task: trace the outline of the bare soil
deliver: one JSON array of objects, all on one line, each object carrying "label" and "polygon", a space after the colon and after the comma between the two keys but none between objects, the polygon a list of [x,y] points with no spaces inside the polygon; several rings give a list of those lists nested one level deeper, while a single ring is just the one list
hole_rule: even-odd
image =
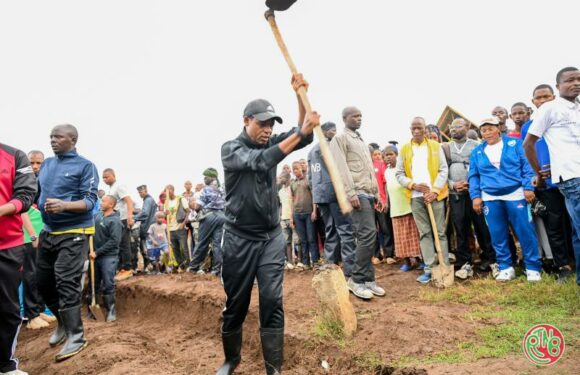
[{"label": "bare soil", "polygon": [[[452,374],[580,374],[580,361],[568,355],[555,365],[547,368],[538,368],[532,365],[521,355],[499,359],[486,359],[467,364],[433,364],[415,368],[369,367],[368,354],[376,355],[385,364],[404,356],[420,357],[455,348],[457,344],[475,336],[475,331],[481,323],[466,319],[467,306],[450,303],[427,303],[418,299],[418,291],[424,287],[415,282],[416,272],[400,273],[397,266],[382,265],[377,266],[377,282],[387,289],[387,297],[364,301],[351,296],[359,321],[359,329],[354,339],[342,347],[331,341],[323,342],[313,337],[313,328],[319,312],[319,306],[311,286],[312,271],[286,273],[285,284],[286,340],[284,374],[381,374],[385,375]],[[220,336],[221,312],[225,297],[220,281],[214,277],[186,274],[137,277],[118,283],[118,321],[114,323],[84,322],[89,345],[82,353],[62,363],[54,363],[54,357],[60,348],[50,348],[47,343],[51,330],[32,331],[23,329],[20,335],[17,352],[21,362],[21,368],[32,374],[163,374],[214,374],[223,359]],[[257,295],[256,287],[249,313],[244,326],[243,360],[236,374],[264,374],[258,329],[259,325]],[[331,370],[325,371],[321,365],[322,360],[328,361]]]}]

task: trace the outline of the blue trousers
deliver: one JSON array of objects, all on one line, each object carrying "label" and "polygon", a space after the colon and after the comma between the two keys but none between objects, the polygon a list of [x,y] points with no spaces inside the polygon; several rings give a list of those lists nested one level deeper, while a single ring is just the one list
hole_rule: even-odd
[{"label": "blue trousers", "polygon": [[316,229],[314,223],[312,222],[310,213],[294,213],[294,224],[301,241],[303,254],[302,257],[302,263],[308,266],[312,263],[318,262],[319,258],[319,252],[316,243]]},{"label": "blue trousers", "polygon": [[114,279],[117,267],[118,260],[118,256],[114,255],[115,256],[100,256],[95,259],[95,294],[109,295],[115,293],[115,279]]},{"label": "blue trousers", "polygon": [[223,232],[223,225],[225,221],[225,217],[223,211],[215,211],[207,216],[200,223],[198,233],[198,240],[195,247],[192,260],[190,264],[190,268],[195,271],[198,271],[202,266],[205,260],[209,248],[210,242],[213,244],[212,263],[212,272],[215,274],[220,274],[222,265],[222,254],[221,247]]},{"label": "blue trousers", "polygon": [[580,178],[574,178],[560,183],[559,182],[558,187],[564,196],[567,210],[571,218],[573,230],[573,244],[576,266],[576,281],[579,286],[580,284]]},{"label": "blue trousers", "polygon": [[538,247],[538,242],[526,200],[510,201],[497,200],[485,202],[484,212],[491,236],[492,244],[496,252],[496,256],[500,271],[514,266],[513,265],[508,242],[509,231],[510,222],[520,242],[523,253],[524,263],[527,270],[540,271],[542,265],[539,254]]},{"label": "blue trousers", "polygon": [[320,211],[325,225],[326,239],[324,246],[324,255],[327,263],[332,263],[337,264],[340,259],[342,259],[343,271],[346,278],[350,277],[354,263],[356,246],[353,232],[351,215],[343,215],[337,202],[319,204]]}]

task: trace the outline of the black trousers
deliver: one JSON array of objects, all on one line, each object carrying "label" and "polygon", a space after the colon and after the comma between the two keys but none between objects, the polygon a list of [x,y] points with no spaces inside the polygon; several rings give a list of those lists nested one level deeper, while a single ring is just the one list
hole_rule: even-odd
[{"label": "black trousers", "polygon": [[544,224],[553,256],[555,266],[560,267],[572,264],[569,254],[571,253],[571,232],[568,231],[569,225],[569,218],[566,209],[564,197],[557,188],[546,190],[536,190],[536,197],[543,202],[547,208],[547,212],[543,219]]},{"label": "black trousers", "polygon": [[394,239],[392,223],[389,210],[385,210],[384,212],[379,212],[375,210],[375,219],[378,224],[379,229],[383,237],[383,249],[385,257],[394,257]]},{"label": "black trousers", "polygon": [[127,219],[121,221],[123,226],[121,240],[120,244],[119,261],[119,268],[123,270],[132,270],[132,259],[131,236],[131,230],[128,226]]},{"label": "black trousers", "polygon": [[81,281],[84,263],[87,258],[89,247],[88,234],[72,234],[52,235],[42,231],[40,238],[40,244],[37,256],[37,280],[39,293],[48,307],[56,306],[60,309],[65,309],[81,305],[81,294],[82,288]]},{"label": "black trousers", "polygon": [[359,196],[360,205],[360,209],[354,209],[351,214],[356,242],[355,260],[352,272],[351,277],[355,283],[373,282],[375,279],[374,267],[371,261],[376,245],[376,233],[374,207],[374,199]]},{"label": "black trousers", "polygon": [[18,333],[19,332],[22,320],[20,314],[20,309],[18,289],[22,275],[22,268],[25,256],[25,246],[20,246],[12,248],[0,250],[0,373],[16,370],[18,362],[14,355]]},{"label": "black trousers", "polygon": [[170,238],[174,256],[178,266],[184,268],[190,263],[190,259],[188,246],[187,239],[187,229],[179,229],[170,232]]},{"label": "black trousers", "polygon": [[457,243],[456,254],[457,252],[455,267],[461,267],[467,263],[472,263],[472,255],[470,251],[468,239],[472,223],[479,244],[482,251],[482,260],[491,263],[496,263],[496,259],[495,252],[491,244],[491,237],[485,219],[484,215],[477,215],[473,209],[472,201],[468,194],[451,194],[449,198],[451,213],[451,219],[455,228]]},{"label": "black trousers", "polygon": [[37,289],[36,267],[37,251],[30,243],[24,245],[25,249],[24,251],[25,255],[23,267],[22,284],[23,282],[23,294],[24,316],[30,320],[38,317],[40,313],[44,311],[44,304]]},{"label": "black trousers", "polygon": [[260,323],[260,328],[284,328],[283,291],[283,282],[286,244],[282,233],[268,240],[260,241],[248,240],[225,230],[223,237],[223,251],[222,278],[226,296],[226,306],[223,312],[222,332],[230,332],[235,330],[243,324],[249,307],[254,280],[257,279],[259,291]]}]

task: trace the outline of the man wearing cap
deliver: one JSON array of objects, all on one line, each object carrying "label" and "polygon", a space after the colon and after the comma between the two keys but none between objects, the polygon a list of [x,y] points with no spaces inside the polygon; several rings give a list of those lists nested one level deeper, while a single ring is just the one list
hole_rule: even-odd
[{"label": "man wearing cap", "polygon": [[[445,263],[449,265],[448,243],[445,226],[445,205],[444,200],[448,195],[448,168],[443,149],[439,142],[427,138],[425,120],[421,117],[416,117],[412,120],[411,127],[412,138],[410,143],[405,144],[402,148],[396,163],[396,178],[400,185],[407,188],[407,196],[411,204],[412,213],[420,235],[420,245],[425,265],[424,273],[417,278],[418,282],[425,284],[429,283],[431,279],[431,269],[438,261],[435,255],[433,237],[438,235]],[[435,234],[428,211],[427,205],[431,205],[437,228]]]},{"label": "man wearing cap", "polygon": [[143,200],[142,210],[134,216],[134,222],[141,222],[139,229],[139,237],[140,239],[139,248],[144,260],[144,267],[146,270],[149,263],[149,259],[147,255],[146,242],[149,227],[156,221],[157,206],[155,200],[148,194],[147,185],[142,185],[136,188],[139,195]]},{"label": "man wearing cap", "polygon": [[[319,116],[315,111],[307,114],[301,100],[297,96],[299,107],[298,127],[278,135],[272,135],[274,122],[282,123],[282,119],[276,114],[272,105],[264,99],[253,100],[246,107],[243,115],[244,127],[240,135],[222,146],[222,162],[224,167],[226,199],[223,250],[222,279],[227,298],[223,315],[222,334],[225,362],[216,374],[231,374],[241,361],[242,327],[249,307],[254,280],[258,282],[260,306],[260,333],[266,370],[269,375],[281,372],[283,357],[284,329],[283,293],[282,289],[285,258],[285,241],[281,230],[276,178],[276,166],[290,153],[311,143],[313,128],[319,124]],[[296,93],[300,87],[309,87],[299,73],[292,77],[292,85]]]},{"label": "man wearing cap", "polygon": [[214,168],[208,168],[203,172],[205,188],[203,188],[199,198],[195,202],[195,209],[198,213],[197,219],[199,223],[198,240],[194,249],[191,262],[189,268],[189,272],[202,274],[205,272],[201,268],[206,257],[210,242],[212,243],[212,267],[211,271],[212,275],[219,277],[221,273],[222,258],[221,249],[221,245],[223,230],[223,225],[225,220],[224,211],[225,203],[224,194],[220,187],[217,170]]},{"label": "man wearing cap", "polygon": [[[350,278],[354,264],[355,246],[351,217],[341,213],[333,186],[325,163],[320,150],[320,144],[316,144],[311,150],[308,155],[308,180],[311,186],[314,204],[316,204],[320,210],[325,226],[326,241],[324,243],[324,258],[328,264],[337,264],[342,258],[342,264],[343,272],[346,278]],[[330,121],[320,125],[327,142],[330,142],[336,134],[336,125]]]},{"label": "man wearing cap", "polygon": [[469,192],[472,202],[474,211],[478,214],[484,213],[489,229],[499,268],[499,274],[495,277],[499,281],[509,281],[515,279],[515,271],[508,243],[509,229],[509,224],[511,224],[521,244],[527,280],[531,282],[541,280],[540,270],[542,265],[539,255],[537,237],[531,221],[531,217],[528,204],[533,202],[535,198],[532,182],[534,173],[525,157],[520,139],[509,138],[501,133],[501,124],[498,118],[493,117],[480,121],[480,131],[484,141],[472,151],[468,176]]},{"label": "man wearing cap", "polygon": [[[549,177],[557,184],[559,189],[564,196],[566,207],[571,218],[574,230],[573,246],[576,259],[576,282],[580,286],[580,103],[578,99],[580,95],[580,70],[575,67],[567,67],[560,70],[557,74],[556,79],[559,97],[541,106],[538,111],[526,137],[524,145],[527,157],[537,175],[535,179],[537,187],[541,188],[546,185],[544,180]],[[544,139],[549,149],[549,154],[551,162],[549,168],[540,165],[535,146],[540,137]]]}]

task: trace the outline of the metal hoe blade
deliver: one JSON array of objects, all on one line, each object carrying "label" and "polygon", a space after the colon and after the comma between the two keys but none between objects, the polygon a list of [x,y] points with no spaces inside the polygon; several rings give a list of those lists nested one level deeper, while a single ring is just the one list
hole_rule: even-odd
[{"label": "metal hoe blade", "polygon": [[266,0],[266,6],[270,9],[274,11],[284,11],[286,10],[293,5],[296,1],[297,0]]}]

